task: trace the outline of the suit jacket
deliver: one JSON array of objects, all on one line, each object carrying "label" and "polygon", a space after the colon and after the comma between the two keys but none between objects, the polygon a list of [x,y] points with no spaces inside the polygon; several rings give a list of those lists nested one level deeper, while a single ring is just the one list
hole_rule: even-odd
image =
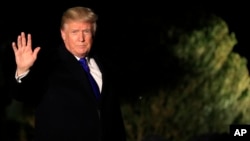
[{"label": "suit jacket", "polygon": [[35,140],[40,141],[109,141],[113,140],[118,141],[125,141],[125,131],[117,93],[112,92],[112,86],[109,79],[108,72],[101,64],[102,60],[98,60],[97,56],[93,56],[99,66],[103,76],[103,85],[100,102],[97,102],[86,75],[80,64],[72,54],[66,50],[65,46],[63,45],[48,54],[39,53],[38,58],[30,70],[27,76],[23,78],[21,83],[18,83],[14,78],[11,82],[11,95],[16,99],[35,106]]}]

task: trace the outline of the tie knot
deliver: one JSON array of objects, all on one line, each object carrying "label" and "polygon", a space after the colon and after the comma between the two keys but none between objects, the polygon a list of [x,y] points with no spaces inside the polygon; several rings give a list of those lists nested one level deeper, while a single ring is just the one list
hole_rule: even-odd
[{"label": "tie knot", "polygon": [[86,58],[82,58],[79,60],[84,69],[88,72],[89,72],[89,69],[88,64]]}]

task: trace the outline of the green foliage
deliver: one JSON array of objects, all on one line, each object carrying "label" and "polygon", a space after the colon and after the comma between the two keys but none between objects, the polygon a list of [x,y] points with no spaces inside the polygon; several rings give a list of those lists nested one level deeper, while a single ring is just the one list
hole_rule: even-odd
[{"label": "green foliage", "polygon": [[173,27],[166,32],[166,35],[162,37],[168,40],[164,40],[162,41],[170,41],[167,43],[162,43],[167,45],[168,49],[174,57],[178,59],[181,64],[179,64],[187,70],[191,72],[200,73],[198,72],[205,73],[203,72],[216,73],[221,68],[237,41],[234,33],[229,33],[229,30],[225,21],[218,17],[214,16],[209,17],[205,16],[200,18],[198,22],[191,26],[197,26],[195,27],[189,27],[188,29],[184,29],[179,27]]},{"label": "green foliage", "polygon": [[179,80],[174,86],[167,85],[159,90],[156,90],[150,93],[150,96],[145,97],[134,104],[124,103],[122,107],[124,117],[129,140],[132,141],[141,141],[146,135],[159,135],[174,141],[187,141],[196,136],[213,133],[227,133],[229,130],[229,125],[233,123],[250,123],[250,84],[249,86],[250,79],[247,67],[247,59],[232,51],[237,42],[234,33],[230,33],[227,25],[223,19],[213,15],[212,16],[199,19],[195,26],[186,29],[175,26],[165,31],[161,42],[172,56],[176,62],[179,69],[182,75],[176,74],[175,78]]}]

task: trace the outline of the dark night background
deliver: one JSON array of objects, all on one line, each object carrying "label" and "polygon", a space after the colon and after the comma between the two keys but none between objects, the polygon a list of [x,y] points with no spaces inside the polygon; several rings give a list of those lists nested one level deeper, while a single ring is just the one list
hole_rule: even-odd
[{"label": "dark night background", "polygon": [[128,0],[116,1],[108,1],[86,0],[81,1],[79,0],[74,1],[60,2],[56,3],[39,1],[34,1],[28,2],[24,1],[14,2],[9,1],[0,3],[1,8],[0,13],[1,20],[0,25],[1,26],[0,33],[0,42],[11,41],[15,41],[17,36],[21,31],[30,32],[33,36],[34,46],[38,45],[43,47],[57,45],[60,40],[59,27],[61,15],[66,8],[79,5],[91,7],[99,16],[98,27],[98,38],[100,43],[103,47],[102,51],[113,52],[110,54],[114,54],[118,51],[123,50],[122,53],[127,54],[129,48],[133,48],[137,50],[143,49],[143,45],[146,40],[137,40],[144,37],[146,32],[147,35],[157,27],[149,27],[147,21],[155,18],[157,20],[162,19],[166,22],[171,22],[174,20],[180,20],[185,14],[189,13],[194,14],[203,11],[214,13],[223,18],[228,24],[231,31],[235,32],[239,43],[235,49],[245,56],[247,56],[247,36],[249,31],[248,18],[249,9],[247,8],[245,3],[235,1],[222,3],[210,1],[202,1],[197,2],[191,1],[187,2],[181,1],[170,1],[162,2],[151,0],[147,2],[140,2]]},{"label": "dark night background", "polygon": [[[154,0],[137,2],[137,1],[126,0],[116,1],[107,1],[87,0],[79,1],[75,0],[75,1],[56,2],[52,1],[48,2],[38,1],[27,2],[23,1],[15,2],[7,1],[7,3],[0,1],[0,44],[6,44],[11,45],[11,41],[16,41],[16,37],[23,31],[27,33],[31,33],[33,38],[33,46],[40,46],[43,48],[56,46],[61,42],[59,24],[60,26],[60,19],[63,11],[70,7],[80,5],[92,8],[99,15],[96,43],[99,48],[101,53],[105,54],[111,61],[113,65],[117,68],[119,83],[125,86],[126,82],[126,78],[134,76],[138,78],[131,85],[139,84],[144,85],[147,81],[138,81],[145,79],[144,74],[150,73],[150,70],[143,70],[148,63],[147,57],[150,57],[146,50],[153,48],[154,42],[157,42],[157,35],[159,28],[156,23],[163,24],[182,22],[183,18],[189,15],[194,15],[200,12],[204,12],[213,13],[223,18],[228,24],[230,31],[235,32],[238,43],[233,49],[248,59],[250,59],[250,51],[248,51],[248,37],[250,29],[249,22],[249,15],[250,9],[248,8],[246,3],[241,3],[237,1],[219,3],[218,1],[204,1],[195,2],[191,1],[187,2],[181,1],[172,1],[158,2]],[[132,86],[121,92],[125,94],[136,90],[135,86]],[[128,68],[129,63],[125,61],[126,57],[129,57],[129,61],[139,68]],[[10,63],[13,63],[13,60],[2,60]],[[151,51],[154,53],[158,53],[157,48]],[[128,73],[124,73],[123,69],[129,70]],[[151,80],[157,79],[159,77],[152,77]],[[147,84],[145,84],[145,90],[146,92]],[[8,51],[12,51],[11,46]],[[6,100],[3,100],[1,95],[1,102]],[[153,83],[156,85],[159,83]]]},{"label": "dark night background", "polygon": [[[238,52],[243,56],[249,58],[248,45],[249,22],[248,17],[249,10],[246,6],[246,3],[235,1],[225,2],[207,1],[189,1],[187,2],[178,0],[174,1],[157,1],[159,0],[141,1],[123,0],[119,1],[75,0],[73,1],[57,2],[33,1],[29,2],[23,1],[13,2],[9,1],[0,3],[1,8],[0,13],[1,20],[0,25],[0,43],[7,43],[10,45],[11,41],[16,41],[16,37],[23,31],[31,33],[33,38],[33,46],[40,46],[43,48],[57,46],[61,41],[59,25],[61,16],[63,11],[70,7],[79,5],[91,7],[99,16],[96,43],[101,53],[107,56],[117,65],[121,65],[128,55],[131,59],[136,56],[137,58],[147,56],[144,52],[156,43],[159,42],[157,36],[160,25],[172,23],[179,23],[183,22],[183,18],[188,15],[191,16],[202,12],[213,13],[223,18],[227,23],[230,30],[235,33],[238,43],[233,49]],[[141,59],[137,60],[140,62],[145,61]]]},{"label": "dark night background", "polygon": [[[143,1],[143,2],[127,0],[117,1],[108,1],[86,0],[81,1],[79,0],[74,1],[56,2],[34,1],[28,2],[24,1],[14,2],[8,1],[0,3],[1,8],[0,13],[1,20],[0,25],[1,26],[0,33],[0,43],[4,42],[8,40],[15,41],[18,34],[23,31],[32,33],[33,37],[34,45],[44,46],[48,46],[58,45],[58,41],[60,41],[59,27],[61,15],[66,8],[79,5],[92,7],[99,16],[98,27],[98,38],[101,45],[104,51],[116,53],[116,51],[125,50],[121,53],[127,54],[128,49],[127,44],[132,48],[133,47],[139,50],[144,48],[141,44],[145,44],[141,40],[134,40],[143,38],[144,34],[148,34],[158,27],[148,27],[147,20],[158,19],[165,19],[165,22],[172,22],[172,20],[181,19],[183,15],[189,13],[194,14],[203,11],[214,13],[221,17],[228,23],[230,30],[236,33],[239,43],[235,49],[243,55],[247,55],[247,37],[249,30],[248,14],[250,10],[245,6],[248,4],[235,1],[222,3],[210,1],[202,1],[197,2],[191,1],[187,2],[181,1],[168,1],[162,2],[151,0],[147,2]],[[137,41],[132,43],[132,41]]]}]

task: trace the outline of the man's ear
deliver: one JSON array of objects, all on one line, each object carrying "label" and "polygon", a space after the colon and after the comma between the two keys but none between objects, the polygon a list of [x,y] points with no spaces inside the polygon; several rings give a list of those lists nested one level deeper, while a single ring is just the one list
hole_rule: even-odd
[{"label": "man's ear", "polygon": [[61,33],[61,37],[64,41],[65,39],[65,31],[61,29],[60,31]]}]

